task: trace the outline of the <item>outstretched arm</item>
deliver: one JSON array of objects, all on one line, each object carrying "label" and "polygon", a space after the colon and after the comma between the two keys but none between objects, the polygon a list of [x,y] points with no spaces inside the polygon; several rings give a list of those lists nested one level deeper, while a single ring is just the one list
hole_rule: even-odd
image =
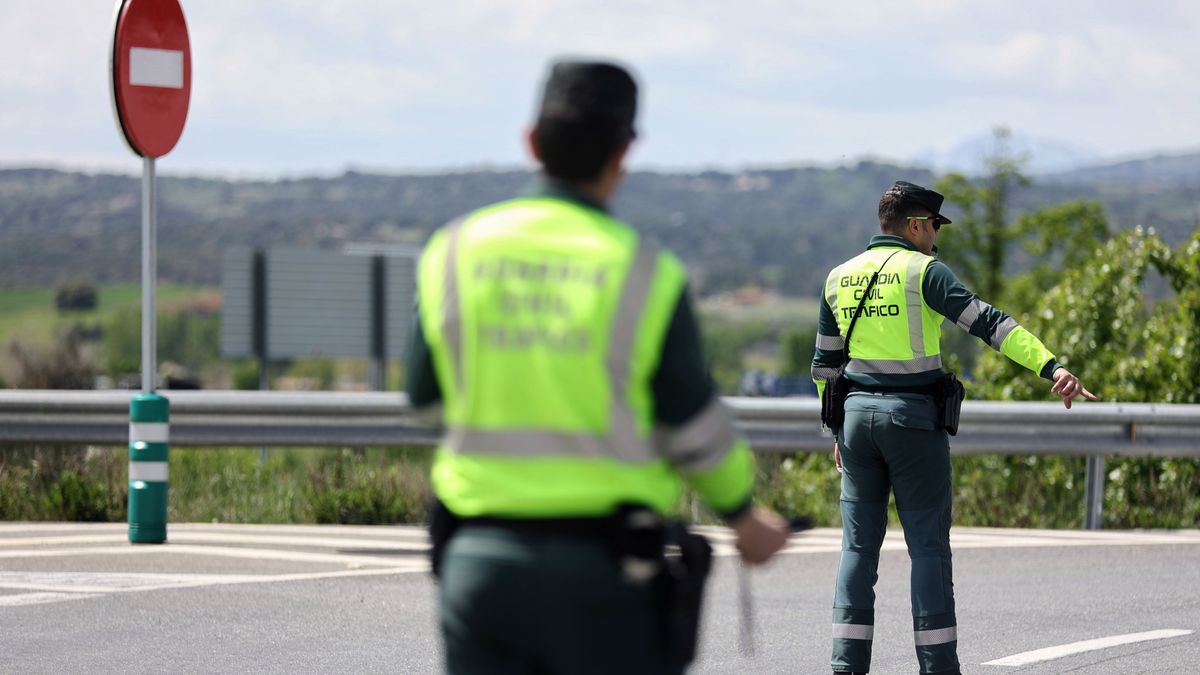
[{"label": "outstretched arm", "polygon": [[922,282],[922,292],[926,302],[932,309],[1016,363],[1049,380],[1057,369],[1061,368],[1054,356],[1037,337],[1021,326],[1008,314],[984,301],[964,286],[945,264],[935,260],[929,264]]}]

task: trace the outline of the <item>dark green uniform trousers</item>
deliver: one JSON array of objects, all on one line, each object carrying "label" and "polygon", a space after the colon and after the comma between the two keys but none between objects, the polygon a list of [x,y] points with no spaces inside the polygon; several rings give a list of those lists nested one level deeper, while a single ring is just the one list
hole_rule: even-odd
[{"label": "dark green uniform trousers", "polygon": [[959,669],[949,536],[951,520],[951,476],[948,436],[937,424],[938,416],[931,397],[906,394],[880,394],[856,392],[847,397],[845,421],[839,437],[842,463],[841,510],[843,525],[843,546],[833,609],[833,671],[869,671],[874,627],[874,606],[879,552],[886,530],[889,489],[893,490],[911,562],[911,602],[916,653],[921,673],[957,673]]},{"label": "dark green uniform trousers", "polygon": [[441,619],[447,671],[450,675],[563,674],[650,675],[682,673],[684,669],[669,663],[663,638],[661,597],[651,585],[633,585],[622,580],[610,548],[599,540],[514,531],[497,527],[470,524],[456,533],[446,549],[439,586]]}]

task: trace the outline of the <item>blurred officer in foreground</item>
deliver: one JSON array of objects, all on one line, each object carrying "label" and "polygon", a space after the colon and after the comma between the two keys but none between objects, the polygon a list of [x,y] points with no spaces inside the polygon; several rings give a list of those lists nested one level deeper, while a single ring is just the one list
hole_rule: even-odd
[{"label": "blurred officer in foreground", "polygon": [[735,436],[729,415],[707,374],[682,263],[609,213],[608,204],[623,176],[623,162],[635,136],[636,84],[626,70],[608,63],[558,62],[550,70],[534,127],[528,134],[529,149],[542,167],[541,182],[531,194],[481,209],[442,228],[432,237],[418,265],[419,320],[409,364],[407,391],[415,407],[442,401],[445,432],[431,471],[437,503],[430,523],[448,673],[678,673],[694,655],[701,589],[711,551],[699,536],[674,533],[684,555],[665,559],[662,548],[672,537],[661,516],[678,505],[682,478],[734,528],[743,560],[762,564],[786,543],[787,526],[776,514],[752,504],[753,462],[748,446]]},{"label": "blurred officer in foreground", "polygon": [[874,592],[879,552],[886,529],[889,488],[893,490],[911,561],[911,593],[914,636],[920,673],[959,673],[949,534],[951,519],[951,483],[948,435],[956,434],[963,390],[956,378],[942,370],[939,340],[944,317],[1017,363],[1053,382],[1050,390],[1061,396],[1067,409],[1076,396],[1096,400],[1036,337],[966,288],[947,266],[933,257],[939,227],[952,222],[939,213],[943,195],[901,180],[884,194],[877,208],[882,234],[872,238],[866,251],[830,271],[821,304],[812,376],[822,394],[822,418],[835,435],[834,456],[841,479],[843,547],[833,606],[833,672],[867,672],[870,666],[874,621]]}]

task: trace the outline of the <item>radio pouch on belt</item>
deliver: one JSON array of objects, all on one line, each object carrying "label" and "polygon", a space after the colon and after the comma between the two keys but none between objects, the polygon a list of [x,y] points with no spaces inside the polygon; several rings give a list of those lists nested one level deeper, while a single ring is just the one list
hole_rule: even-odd
[{"label": "radio pouch on belt", "polygon": [[947,373],[937,384],[937,401],[940,411],[942,425],[948,434],[952,436],[957,435],[962,404],[965,398],[965,388],[953,373]]},{"label": "radio pouch on belt", "polygon": [[835,433],[840,429],[844,420],[844,406],[850,383],[845,376],[845,369],[850,359],[849,346],[854,327],[873,288],[876,283],[881,272],[890,260],[899,250],[887,257],[878,270],[873,273],[866,288],[852,317],[843,344],[843,362],[836,376],[827,380],[823,393],[822,400],[821,418],[823,425]]},{"label": "radio pouch on belt", "polygon": [[849,383],[844,374],[844,363],[834,377],[827,380],[822,396],[821,421],[824,426],[836,432],[841,427],[844,420],[844,404],[849,388]]}]

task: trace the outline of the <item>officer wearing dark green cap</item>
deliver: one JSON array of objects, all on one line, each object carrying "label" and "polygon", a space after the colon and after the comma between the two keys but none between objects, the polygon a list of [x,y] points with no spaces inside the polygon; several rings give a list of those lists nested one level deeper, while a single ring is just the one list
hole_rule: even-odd
[{"label": "officer wearing dark green cap", "polygon": [[753,464],[748,446],[736,434],[705,367],[683,267],[677,258],[613,216],[607,206],[623,175],[623,162],[635,134],[637,87],[627,70],[609,63],[567,61],[553,64],[528,143],[543,171],[533,193],[480,209],[438,230],[425,249],[418,268],[418,322],[409,361],[407,390],[414,407],[442,402],[445,433],[434,459],[432,481],[437,500],[431,525],[446,668],[449,673],[681,673],[694,652],[694,623],[678,622],[682,597],[698,600],[699,573],[664,558],[663,514],[676,507],[684,481],[734,528],[743,559],[763,563],[786,543],[787,525],[774,513],[752,504]]},{"label": "officer wearing dark green cap", "polygon": [[812,376],[823,396],[836,390],[839,377],[848,387],[841,426],[833,429],[835,462],[840,473],[843,546],[833,609],[833,672],[869,672],[874,628],[874,590],[880,549],[886,529],[889,490],[894,494],[911,561],[911,596],[915,649],[921,673],[958,673],[957,632],[949,539],[951,519],[950,461],[947,428],[958,426],[950,390],[962,391],[941,368],[940,335],[942,320],[949,320],[1017,363],[1048,380],[1068,409],[1076,396],[1095,399],[1034,335],[966,288],[946,265],[933,257],[938,231],[952,222],[940,213],[944,197],[935,191],[900,180],[884,193],[877,210],[882,233],[872,238],[865,252],[832,269],[823,288]]}]

